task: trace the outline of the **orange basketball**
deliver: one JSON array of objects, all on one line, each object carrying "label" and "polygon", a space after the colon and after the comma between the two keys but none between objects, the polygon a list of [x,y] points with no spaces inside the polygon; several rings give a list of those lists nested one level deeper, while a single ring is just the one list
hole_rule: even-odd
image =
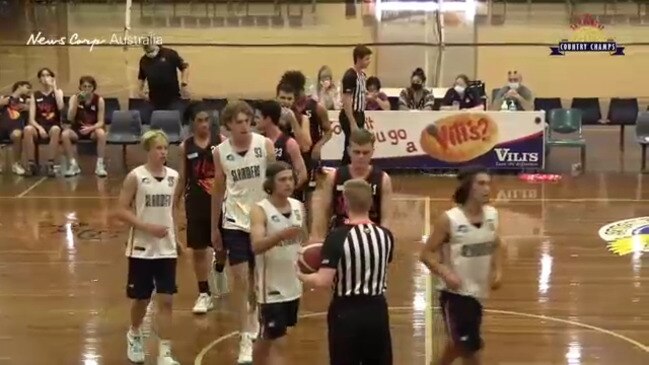
[{"label": "orange basketball", "polygon": [[317,272],[320,267],[322,259],[321,251],[322,247],[322,243],[313,243],[304,247],[298,261],[298,264],[301,272],[305,274],[309,274]]}]

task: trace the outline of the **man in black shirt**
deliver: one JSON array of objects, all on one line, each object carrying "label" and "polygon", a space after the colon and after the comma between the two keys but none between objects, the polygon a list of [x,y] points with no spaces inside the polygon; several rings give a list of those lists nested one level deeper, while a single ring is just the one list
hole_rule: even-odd
[{"label": "man in black shirt", "polygon": [[363,45],[359,45],[354,48],[353,53],[354,66],[345,72],[342,81],[342,90],[343,88],[342,103],[343,107],[338,118],[345,137],[344,147],[341,163],[343,165],[349,164],[350,160],[347,150],[350,132],[356,129],[364,128],[365,122],[365,117],[364,113],[366,104],[366,75],[364,71],[370,64],[372,52],[369,48]]},{"label": "man in black shirt", "polygon": [[[192,103],[187,109],[186,114],[191,123],[193,135],[189,137],[181,144],[180,153],[181,168],[179,170],[179,182],[176,193],[176,207],[184,194],[187,224],[186,231],[187,246],[193,249],[193,257],[194,269],[198,285],[199,294],[192,311],[196,314],[204,314],[213,308],[210,288],[208,283],[212,261],[211,248],[211,193],[215,174],[213,158],[213,151],[223,139],[218,130],[213,130],[208,108],[201,103]],[[225,259],[224,254],[215,260],[213,279],[213,288],[220,296],[227,291],[227,280],[223,271]]]},{"label": "man in black shirt", "polygon": [[371,186],[372,198],[372,204],[369,210],[369,218],[377,224],[389,227],[387,223],[392,195],[391,179],[388,175],[377,167],[371,165],[371,160],[374,150],[375,137],[370,131],[363,129],[357,129],[351,133],[348,150],[351,157],[350,165],[344,165],[338,168],[332,173],[328,173],[320,190],[314,199],[314,212],[311,236],[319,243],[325,235],[328,228],[332,229],[343,225],[348,216],[348,210],[342,192],[345,182],[352,179],[363,179]]},{"label": "man in black shirt", "polygon": [[[188,94],[187,88],[188,84],[188,63],[183,60],[175,50],[157,45],[152,42],[144,46],[145,55],[141,57],[139,64],[139,71],[138,75],[140,91],[141,96],[148,99],[156,110],[167,110],[174,109],[175,104],[180,98],[182,92],[186,98]],[[145,80],[147,81],[149,90],[148,95],[144,92]],[[180,85],[178,79],[177,70],[181,71],[181,80]]]},{"label": "man in black shirt", "polygon": [[373,201],[372,186],[362,179],[352,179],[344,184],[343,194],[348,208],[348,219],[345,224],[331,231],[323,243],[321,268],[315,274],[304,275],[298,270],[298,276],[307,286],[324,287],[333,287],[333,296],[327,316],[330,365],[392,365],[392,351],[388,309],[384,293],[387,287],[386,283],[388,264],[393,260],[394,238],[390,231],[372,222],[369,216],[369,211]]}]

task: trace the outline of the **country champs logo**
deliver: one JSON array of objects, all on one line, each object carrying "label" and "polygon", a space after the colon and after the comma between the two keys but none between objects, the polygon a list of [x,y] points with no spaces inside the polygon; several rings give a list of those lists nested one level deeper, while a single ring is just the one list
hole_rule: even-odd
[{"label": "country champs logo", "polygon": [[606,225],[599,229],[599,234],[600,238],[607,242],[607,246],[610,251],[620,256],[638,252],[649,252],[649,217],[638,217],[615,222]]},{"label": "country champs logo", "polygon": [[624,55],[624,48],[605,35],[604,26],[598,22],[595,18],[590,15],[584,15],[570,26],[573,31],[571,38],[560,41],[558,45],[550,47],[551,52],[550,56],[564,56],[568,53],[582,53],[586,52],[593,53],[607,53],[613,56],[620,56]]}]

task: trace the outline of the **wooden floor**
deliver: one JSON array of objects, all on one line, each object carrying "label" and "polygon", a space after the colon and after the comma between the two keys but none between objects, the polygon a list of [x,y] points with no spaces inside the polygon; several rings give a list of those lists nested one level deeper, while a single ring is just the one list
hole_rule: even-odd
[{"label": "wooden floor", "polygon": [[[596,232],[603,225],[618,220],[649,215],[649,193],[642,190],[642,180],[635,176],[613,175],[589,175],[544,185],[523,183],[514,177],[496,177],[493,198],[500,211],[504,237],[508,245],[504,285],[487,303],[484,330],[486,364],[611,364],[640,365],[649,363],[649,320],[645,310],[649,301],[647,259],[640,253],[619,257],[608,251]],[[123,175],[111,164],[111,177],[101,181],[90,174],[93,160],[82,159],[83,176],[72,179],[18,178],[5,173],[0,182],[0,364],[126,364],[124,336],[128,325],[128,302],[125,297],[126,261],[123,255],[125,227],[110,225],[106,217],[115,200]],[[425,297],[426,274],[417,258],[428,217],[434,218],[450,205],[449,198],[454,182],[450,177],[400,176],[394,177],[398,199],[393,215],[398,246],[389,277],[389,299],[396,365],[424,365],[426,336]],[[189,260],[182,260],[178,268],[180,292],[175,303],[175,350],[182,364],[235,364],[237,347],[233,309],[226,298],[208,316],[196,317],[190,311],[197,290]],[[298,326],[290,336],[291,364],[327,364],[325,316],[329,295],[324,291],[305,293]],[[429,327],[433,344],[444,337],[438,315]]]}]

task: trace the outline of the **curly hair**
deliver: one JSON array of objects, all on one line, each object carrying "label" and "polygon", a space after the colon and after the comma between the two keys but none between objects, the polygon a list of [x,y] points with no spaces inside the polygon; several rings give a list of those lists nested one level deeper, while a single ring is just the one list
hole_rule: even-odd
[{"label": "curly hair", "polygon": [[298,92],[304,92],[306,83],[306,77],[301,71],[293,70],[291,71],[286,71],[282,76],[279,83],[285,83],[289,84]]}]

